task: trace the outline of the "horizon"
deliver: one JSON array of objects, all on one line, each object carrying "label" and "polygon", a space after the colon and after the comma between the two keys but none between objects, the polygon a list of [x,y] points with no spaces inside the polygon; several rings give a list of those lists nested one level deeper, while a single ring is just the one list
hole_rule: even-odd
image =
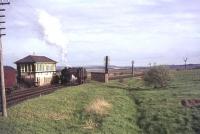
[{"label": "horizon", "polygon": [[[200,64],[200,30],[199,26],[200,18],[200,1],[194,0],[189,1],[185,0],[112,0],[108,1],[104,0],[87,0],[83,1],[77,0],[73,1],[65,0],[60,0],[56,1],[50,0],[43,1],[39,0],[31,1],[22,0],[20,1],[11,1],[11,5],[7,7],[6,16],[6,35],[3,39],[4,55],[4,61],[5,65],[14,66],[14,62],[28,55],[36,54],[46,56],[59,62],[58,66],[62,65],[79,66],[104,65],[104,58],[107,54],[111,59],[111,64],[118,66],[129,66],[134,59],[136,66],[148,66],[149,63],[156,63],[160,65],[164,64],[169,65],[180,65],[184,64],[183,58],[188,57],[188,64]],[[53,7],[49,5],[54,5]]]},{"label": "horizon", "polygon": [[[79,66],[80,65],[74,66],[68,66],[57,64],[56,68],[60,68],[63,67],[61,68],[68,67],[84,67],[88,68],[93,67],[104,67],[104,65],[102,64],[91,65]],[[150,66],[184,66],[186,65],[184,64],[159,64],[153,65],[153,64]],[[112,64],[108,66],[111,67],[117,67],[121,68],[119,67],[123,68],[130,67],[131,69],[132,65],[131,64],[129,65],[116,65]],[[138,68],[146,68],[150,67],[149,63],[148,65],[140,66],[136,65],[133,67]],[[15,68],[16,70],[16,64],[12,64],[14,65],[4,65],[4,68],[6,66]],[[197,64],[193,63],[188,63],[186,64],[187,66],[196,65],[200,65],[200,64],[196,63]]]}]

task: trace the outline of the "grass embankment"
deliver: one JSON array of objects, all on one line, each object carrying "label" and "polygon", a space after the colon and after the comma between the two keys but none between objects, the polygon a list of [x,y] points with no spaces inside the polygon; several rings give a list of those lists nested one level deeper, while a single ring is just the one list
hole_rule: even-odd
[{"label": "grass embankment", "polygon": [[[98,83],[92,83],[80,86],[67,88],[60,90],[50,95],[45,96],[28,101],[18,105],[9,109],[8,112],[9,117],[5,119],[0,118],[0,133],[3,134],[41,134],[59,134],[92,133],[113,133],[115,134],[130,133],[134,134],[139,133],[139,129],[136,124],[137,120],[136,106],[132,100],[127,94],[128,92],[125,90],[121,90],[114,88],[108,88],[106,85]],[[95,104],[98,104],[98,107],[95,107]],[[97,112],[101,112],[100,114]]]},{"label": "grass embankment", "polygon": [[117,134],[200,134],[200,108],[184,108],[180,103],[182,99],[196,98],[200,98],[200,70],[195,71],[179,72],[172,72],[172,80],[168,88],[156,89],[144,86],[142,80],[136,79],[128,79],[112,81],[112,82],[108,84],[94,83],[96,82],[75,87],[65,88],[54,93],[53,94],[30,100],[9,109],[9,117],[6,119],[0,118],[0,133],[3,134],[56,134],[66,134],[89,133],[96,134],[94,133]]}]

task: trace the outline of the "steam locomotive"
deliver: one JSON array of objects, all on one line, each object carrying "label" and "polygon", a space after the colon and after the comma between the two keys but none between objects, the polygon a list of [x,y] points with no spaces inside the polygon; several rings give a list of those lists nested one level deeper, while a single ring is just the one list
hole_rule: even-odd
[{"label": "steam locomotive", "polygon": [[76,67],[70,68],[64,67],[66,68],[62,69],[59,75],[57,74],[53,77],[52,84],[58,84],[60,83],[64,85],[75,84],[80,84],[78,85],[85,83],[87,78],[87,73],[86,69],[81,67]]}]

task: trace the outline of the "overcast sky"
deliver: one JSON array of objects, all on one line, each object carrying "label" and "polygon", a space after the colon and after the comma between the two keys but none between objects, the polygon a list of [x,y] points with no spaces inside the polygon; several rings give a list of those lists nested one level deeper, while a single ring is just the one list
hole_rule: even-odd
[{"label": "overcast sky", "polygon": [[6,11],[6,25],[7,29],[6,32],[7,36],[3,38],[5,64],[12,65],[16,60],[35,53],[37,55],[44,55],[56,60],[61,64],[76,65],[102,65],[104,56],[109,55],[111,59],[111,64],[118,65],[130,65],[132,59],[137,66],[146,65],[156,62],[158,64],[183,64],[183,57],[189,57],[188,63],[200,63],[200,0],[36,0],[32,1],[28,0],[11,0],[11,4]]}]

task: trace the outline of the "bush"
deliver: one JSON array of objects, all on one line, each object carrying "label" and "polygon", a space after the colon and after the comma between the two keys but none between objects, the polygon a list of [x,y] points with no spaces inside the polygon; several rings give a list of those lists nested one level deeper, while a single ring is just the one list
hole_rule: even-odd
[{"label": "bush", "polygon": [[166,87],[168,85],[170,78],[169,71],[166,67],[162,66],[155,66],[151,68],[146,72],[145,71],[144,80],[147,85],[152,85],[155,87],[153,88],[157,88]]}]

